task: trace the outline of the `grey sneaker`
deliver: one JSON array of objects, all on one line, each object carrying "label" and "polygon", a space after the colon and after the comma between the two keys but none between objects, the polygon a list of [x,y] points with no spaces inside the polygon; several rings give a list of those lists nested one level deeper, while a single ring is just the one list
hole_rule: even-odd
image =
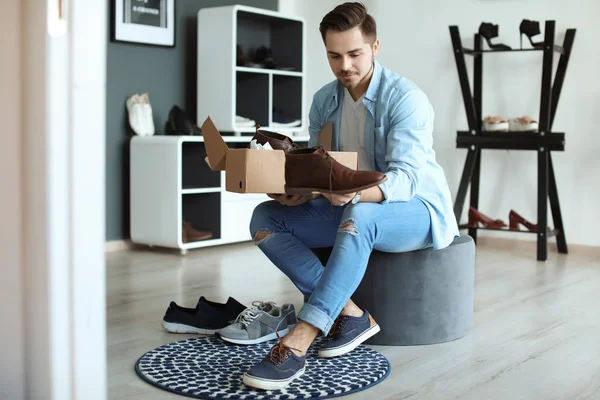
[{"label": "grey sneaker", "polygon": [[286,315],[287,315],[287,325],[289,329],[293,328],[297,323],[297,317],[295,311],[294,305],[286,303],[281,306],[282,313]]},{"label": "grey sneaker", "polygon": [[248,308],[239,314],[234,323],[218,331],[218,335],[224,340],[230,342],[238,344],[255,344],[264,342],[275,339],[279,336],[284,336],[296,323],[295,307],[291,304],[285,304],[281,307],[276,306],[273,302],[253,302],[254,308]]}]

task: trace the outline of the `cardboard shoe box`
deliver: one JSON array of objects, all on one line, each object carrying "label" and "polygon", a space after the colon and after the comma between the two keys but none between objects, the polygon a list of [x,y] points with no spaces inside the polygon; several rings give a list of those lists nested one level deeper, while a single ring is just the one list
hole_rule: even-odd
[{"label": "cardboard shoe box", "polygon": [[[206,162],[213,171],[225,171],[227,191],[239,193],[268,193],[277,194],[284,193],[285,177],[285,153],[281,150],[231,149],[226,144],[209,116],[201,127],[207,154]],[[356,152],[337,152],[327,151],[335,160],[345,166],[356,170],[358,166],[358,156]],[[319,137],[319,143],[327,150],[331,149],[332,128],[331,121],[323,129]]]}]

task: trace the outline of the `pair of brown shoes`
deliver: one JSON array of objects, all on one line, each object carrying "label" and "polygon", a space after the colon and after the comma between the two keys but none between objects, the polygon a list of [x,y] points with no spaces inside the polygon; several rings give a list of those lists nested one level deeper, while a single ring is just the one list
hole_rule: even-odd
[{"label": "pair of brown shoes", "polygon": [[210,232],[197,230],[192,226],[190,222],[185,222],[184,220],[182,227],[182,242],[185,243],[199,241],[209,239],[214,235]]},{"label": "pair of brown shoes", "polygon": [[253,138],[260,144],[269,143],[273,149],[284,151],[286,156],[285,167],[285,194],[303,195],[318,192],[337,194],[353,193],[370,188],[384,182],[387,178],[383,173],[375,171],[356,171],[341,164],[331,157],[327,151],[321,146],[317,146],[310,148],[302,148],[289,137],[278,133],[262,130],[258,127]]},{"label": "pair of brown shoes", "polygon": [[[476,228],[480,225],[486,228],[495,229],[500,229],[506,227],[505,222],[499,219],[494,220],[473,207],[470,207],[469,212],[469,217],[468,228]],[[528,221],[519,214],[513,210],[510,210],[509,215],[509,230],[520,230],[519,225],[520,223],[532,232],[537,232],[538,226]],[[551,227],[546,227],[549,232]]]}]

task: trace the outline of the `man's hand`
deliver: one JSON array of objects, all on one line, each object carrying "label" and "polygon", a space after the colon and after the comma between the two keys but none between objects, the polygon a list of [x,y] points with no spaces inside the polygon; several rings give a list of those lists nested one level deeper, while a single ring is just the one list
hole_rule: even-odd
[{"label": "man's hand", "polygon": [[275,194],[267,194],[267,196],[275,200],[284,205],[289,206],[296,206],[307,202],[313,199],[316,196],[310,195],[297,195]]},{"label": "man's hand", "polygon": [[337,194],[321,193],[323,197],[327,198],[330,201],[333,206],[342,206],[347,204],[353,199],[357,192],[352,192],[354,193],[342,194]]}]

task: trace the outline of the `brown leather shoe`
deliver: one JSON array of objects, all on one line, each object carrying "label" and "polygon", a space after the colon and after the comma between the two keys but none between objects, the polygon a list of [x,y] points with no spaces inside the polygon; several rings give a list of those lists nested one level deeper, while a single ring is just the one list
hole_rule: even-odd
[{"label": "brown leather shoe", "polygon": [[293,140],[288,136],[274,132],[263,130],[257,127],[255,135],[251,139],[256,139],[258,144],[264,145],[268,142],[274,150],[281,150],[286,151],[293,148],[298,148],[299,146],[293,142]]},{"label": "brown leather shoe", "polygon": [[[520,230],[519,223],[526,227],[529,231],[534,232],[538,232],[538,225],[532,223],[528,221],[514,210],[510,210],[509,215],[509,230]],[[548,225],[547,229],[550,233],[551,229]]]},{"label": "brown leather shoe", "polygon": [[210,238],[214,235],[210,232],[197,230],[192,226],[190,222],[185,222],[184,220],[182,228],[182,242],[184,243],[205,240]]},{"label": "brown leather shoe", "polygon": [[308,194],[315,192],[338,194],[352,193],[372,187],[384,182],[387,178],[383,173],[374,171],[356,171],[344,166],[332,158],[322,146],[317,147],[294,149],[290,150],[286,153],[285,174],[285,194]]},{"label": "brown leather shoe", "polygon": [[486,228],[497,229],[502,228],[507,226],[503,221],[498,219],[494,220],[479,211],[473,207],[470,207],[469,212],[469,217],[468,228],[477,228],[480,224]]}]

